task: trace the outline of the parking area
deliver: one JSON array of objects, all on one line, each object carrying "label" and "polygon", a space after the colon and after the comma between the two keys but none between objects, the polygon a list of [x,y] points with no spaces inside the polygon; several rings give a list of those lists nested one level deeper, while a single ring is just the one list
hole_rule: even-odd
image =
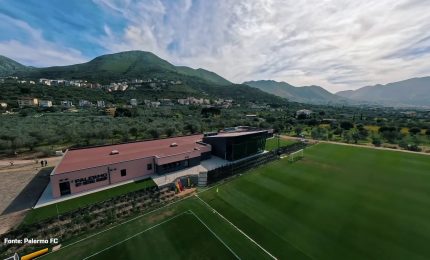
[{"label": "parking area", "polygon": [[33,161],[32,160],[14,161],[12,165],[10,160],[4,160],[0,161],[0,177],[2,181],[0,183],[0,234],[5,232],[11,227],[19,223],[25,215],[25,213],[29,208],[33,207],[39,197],[45,188],[49,180],[49,175],[53,168],[59,161],[62,157],[45,158],[48,162],[48,167],[41,167],[39,162]]}]

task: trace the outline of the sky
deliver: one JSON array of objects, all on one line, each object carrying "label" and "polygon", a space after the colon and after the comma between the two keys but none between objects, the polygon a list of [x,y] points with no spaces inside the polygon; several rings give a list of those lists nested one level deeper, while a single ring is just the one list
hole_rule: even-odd
[{"label": "sky", "polygon": [[100,55],[130,50],[150,51],[176,65],[183,65],[211,70],[235,83],[252,80],[270,79],[287,82],[296,86],[319,85],[332,92],[377,84],[383,84],[415,77],[430,76],[430,0],[364,0],[360,1],[342,0],[147,0],[140,1],[128,0],[20,0],[0,0],[0,53],[23,64],[39,67],[80,63],[88,61]]}]

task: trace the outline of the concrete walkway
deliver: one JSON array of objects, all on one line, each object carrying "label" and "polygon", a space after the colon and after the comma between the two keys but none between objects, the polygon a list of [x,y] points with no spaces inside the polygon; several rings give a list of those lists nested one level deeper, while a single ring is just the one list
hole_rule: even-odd
[{"label": "concrete walkway", "polygon": [[169,184],[173,182],[178,178],[186,176],[198,175],[201,172],[206,172],[223,166],[229,163],[229,161],[220,158],[215,156],[212,156],[212,158],[201,162],[200,165],[185,169],[178,171],[173,172],[162,175],[158,175],[154,174],[152,178],[156,184],[160,187]]}]

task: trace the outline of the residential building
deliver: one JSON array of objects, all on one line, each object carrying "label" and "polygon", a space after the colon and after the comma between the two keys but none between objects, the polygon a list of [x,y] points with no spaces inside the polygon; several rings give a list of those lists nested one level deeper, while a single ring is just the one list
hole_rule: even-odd
[{"label": "residential building", "polygon": [[105,106],[105,101],[101,100],[97,101],[97,107],[100,108],[104,108]]},{"label": "residential building", "polygon": [[310,110],[305,109],[301,109],[301,110],[296,111],[296,115],[297,117],[301,115],[306,115],[304,116],[309,117],[312,113],[312,111]]},{"label": "residential building", "polygon": [[52,107],[52,101],[50,100],[40,100],[39,103],[39,107],[45,108]]},{"label": "residential building", "polygon": [[93,105],[90,101],[86,100],[79,100],[79,107],[91,107]]},{"label": "residential building", "polygon": [[104,112],[106,113],[104,114],[114,117],[116,112],[116,108],[114,107],[108,107],[110,108],[105,108]]},{"label": "residential building", "polygon": [[25,97],[27,98],[22,98],[17,101],[20,108],[30,106],[38,106],[39,102],[37,98]]},{"label": "residential building", "polygon": [[157,102],[150,102],[150,107],[158,108],[161,104],[162,103],[155,101]]},{"label": "residential building", "polygon": [[63,100],[65,101],[61,101],[61,106],[65,108],[69,108],[73,107],[73,102],[68,100]]},{"label": "residential building", "polygon": [[130,99],[130,105],[133,106],[137,106],[138,104],[137,99]]}]

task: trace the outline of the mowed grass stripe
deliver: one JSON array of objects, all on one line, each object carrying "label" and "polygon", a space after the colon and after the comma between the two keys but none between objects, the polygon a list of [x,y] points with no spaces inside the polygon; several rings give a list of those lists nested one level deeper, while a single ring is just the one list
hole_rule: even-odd
[{"label": "mowed grass stripe", "polygon": [[[207,194],[202,195],[209,205],[217,210],[222,209],[219,212],[225,216],[230,221],[241,229],[253,239],[260,244],[275,256],[280,259],[284,259],[287,256],[292,259],[312,259],[295,246],[278,234],[279,230],[273,227],[285,228],[282,226],[275,225],[271,226],[261,224],[263,219],[276,222],[281,220],[283,218],[277,218],[273,208],[268,208],[264,206],[259,202],[253,200],[246,196],[240,196],[241,192],[232,190],[224,191],[222,187],[218,194],[223,194],[216,197],[207,196]],[[227,197],[235,198],[241,204],[231,204],[231,199],[223,199]],[[258,214],[247,214],[248,210],[258,212]],[[244,207],[246,210],[242,210]]]},{"label": "mowed grass stripe", "polygon": [[219,193],[210,190],[201,197],[246,232],[251,232],[255,229],[269,230],[270,235],[266,235],[259,241],[276,255],[284,255],[291,258],[291,254],[285,249],[270,248],[271,243],[278,245],[283,240],[288,241],[315,258],[320,259],[402,259],[406,258],[423,259],[430,257],[430,253],[425,244],[430,240],[429,206],[426,202],[430,201],[430,159],[425,156],[326,144],[321,144],[306,150],[304,160],[290,165],[286,160],[278,161],[219,187]]},{"label": "mowed grass stripe", "polygon": [[[42,259],[82,259],[93,254],[101,251],[112,245],[119,243],[119,246],[129,253],[138,252],[143,249],[130,244],[124,247],[121,242],[126,240],[140,232],[139,230],[144,230],[154,226],[185,211],[191,210],[201,218],[210,229],[214,231],[225,244],[242,259],[270,259],[267,255],[238,232],[206,207],[204,206],[193,197],[182,200],[158,210],[146,213],[141,216],[131,219],[114,227],[111,227],[102,232],[99,232],[87,238],[76,238],[76,242],[70,241],[68,245],[55,252],[50,253],[42,257]],[[206,239],[202,238],[196,242],[189,238],[202,227],[198,225],[191,224],[180,226],[181,238],[169,235],[169,232],[156,232],[153,235],[154,240],[164,241],[152,247],[162,249],[167,252],[176,250],[177,239],[181,239],[184,244],[180,247],[185,247],[189,250],[193,250],[201,254],[207,254],[201,259],[218,259],[221,257],[214,251],[209,251],[199,245]],[[158,253],[150,250],[145,252],[145,258],[154,259],[158,259]],[[111,252],[108,259],[128,259],[136,259],[131,256],[125,255],[121,258],[116,256],[116,252]],[[185,259],[189,259],[189,254],[185,257],[172,253],[168,259],[174,258]],[[122,256],[122,251],[117,253]]]},{"label": "mowed grass stripe", "polygon": [[237,259],[237,257],[219,240],[191,213],[186,212],[160,223],[154,228],[143,232],[122,243],[116,245],[89,258],[90,259],[109,259],[113,256],[117,259],[142,259],[146,258],[155,259]]}]

